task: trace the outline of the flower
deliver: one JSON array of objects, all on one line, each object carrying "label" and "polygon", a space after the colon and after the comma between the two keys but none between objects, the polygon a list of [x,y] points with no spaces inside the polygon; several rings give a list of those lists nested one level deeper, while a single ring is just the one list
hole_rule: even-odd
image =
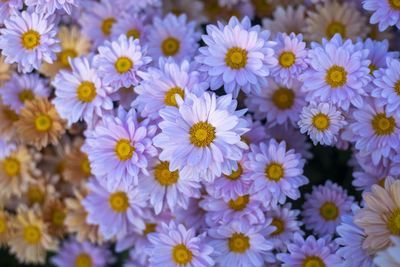
[{"label": "flower", "polygon": [[15,126],[15,122],[19,120],[19,115],[7,105],[4,104],[0,96],[0,135],[1,137],[6,139],[7,140],[14,140],[16,139]]},{"label": "flower", "polygon": [[395,266],[400,264],[400,261],[398,257],[398,253],[400,246],[400,238],[396,236],[390,236],[390,238],[394,246],[390,247],[383,251],[378,252],[376,258],[375,256],[374,262],[377,266],[381,267],[388,266]]},{"label": "flower", "polygon": [[244,18],[240,23],[236,17],[232,17],[229,21],[228,25],[224,26],[221,24],[217,27],[213,25],[206,26],[207,34],[202,37],[207,46],[199,49],[200,54],[194,59],[200,64],[199,71],[205,74],[212,90],[216,90],[223,86],[225,91],[232,94],[236,98],[240,89],[248,95],[251,91],[259,95],[262,86],[267,86],[266,78],[270,73],[270,69],[278,63],[274,56],[274,52],[272,48],[276,43],[268,40],[270,34],[269,31],[260,31],[259,27],[251,27],[249,18]]},{"label": "flower", "polygon": [[10,222],[14,219],[14,215],[9,213],[9,212],[2,207],[1,206],[0,213],[0,248],[2,248],[6,246],[11,236],[14,232],[14,230]]},{"label": "flower", "polygon": [[248,146],[239,138],[242,134],[248,131],[248,123],[242,116],[245,110],[235,111],[237,104],[236,100],[233,100],[231,95],[227,95],[217,98],[214,93],[204,92],[202,96],[198,97],[193,94],[186,94],[184,100],[179,96],[175,96],[179,109],[172,107],[167,107],[159,111],[163,121],[158,124],[162,132],[153,139],[154,144],[162,149],[160,156],[160,160],[170,162],[170,171],[179,170],[181,175],[186,175],[195,179],[201,178],[209,182],[213,182],[214,178],[220,176],[222,172],[227,173],[232,170],[238,160],[242,159],[242,151]]},{"label": "flower", "polygon": [[370,18],[370,23],[375,24],[379,23],[379,31],[384,31],[390,26],[396,25],[397,28],[400,28],[400,3],[396,1],[392,0],[363,0],[363,8],[368,11],[374,12]]},{"label": "flower", "polygon": [[274,139],[272,139],[267,143],[262,142],[258,145],[250,145],[251,150],[248,154],[248,161],[246,161],[245,166],[250,170],[251,179],[255,180],[250,190],[251,193],[255,193],[266,209],[275,208],[278,203],[282,204],[286,202],[286,197],[293,199],[298,199],[300,196],[299,187],[308,183],[308,179],[302,175],[305,161],[302,159],[300,154],[295,153],[293,149],[286,150],[286,144],[284,141],[279,143]]},{"label": "flower", "polygon": [[63,173],[65,180],[71,183],[75,184],[79,184],[83,181],[87,181],[88,178],[92,176],[91,172],[91,168],[89,160],[87,154],[81,151],[81,147],[83,144],[84,140],[80,139],[75,139],[70,151],[66,154],[65,158],[64,169]]},{"label": "flower", "polygon": [[152,245],[150,249],[149,267],[162,265],[173,266],[191,266],[195,267],[206,266],[212,266],[214,262],[210,255],[213,251],[213,248],[205,243],[205,233],[198,236],[195,235],[195,231],[192,229],[186,229],[184,225],[181,224],[177,225],[173,220],[168,224],[162,222],[160,231],[155,233],[148,233],[148,239]]},{"label": "flower", "polygon": [[48,231],[50,235],[57,237],[63,237],[66,233],[66,229],[65,222],[66,212],[65,205],[58,199],[50,199],[45,202],[43,209],[43,218],[44,222],[48,225]]},{"label": "flower", "polygon": [[19,138],[22,142],[35,146],[38,150],[50,144],[56,145],[58,142],[61,136],[65,131],[65,121],[61,119],[54,105],[48,101],[47,96],[40,98],[39,96],[35,96],[34,100],[25,102],[25,107],[20,109],[20,114],[19,119],[16,123],[15,127]]},{"label": "flower", "polygon": [[[275,34],[279,32],[289,34],[293,33],[292,32],[296,34],[300,33],[305,26],[305,8],[302,4],[295,7],[291,6],[284,7],[282,6],[277,6],[277,7],[272,15],[273,19],[267,18],[262,19],[262,24],[263,28],[268,29]],[[256,0],[258,1],[267,2],[264,0]]]},{"label": "flower", "polygon": [[318,143],[325,145],[333,145],[337,141],[337,137],[340,131],[347,123],[344,118],[341,111],[334,106],[329,103],[320,103],[317,105],[314,101],[308,106],[304,107],[300,115],[300,119],[298,123],[301,133],[307,133],[315,145]]},{"label": "flower", "polygon": [[135,39],[139,39],[142,44],[145,39],[146,34],[148,29],[145,25],[145,21],[146,17],[144,15],[135,13],[123,13],[117,20],[111,29],[111,36],[115,38],[119,37],[121,34],[125,34],[128,39],[132,37]]},{"label": "flower", "polygon": [[21,71],[25,73],[30,72],[34,69],[40,69],[41,61],[43,60],[51,64],[56,58],[56,53],[61,51],[57,38],[55,40],[56,31],[53,24],[43,14],[31,13],[22,10],[22,13],[16,13],[4,21],[6,28],[0,29],[0,49],[2,49],[2,54],[6,56],[5,63],[18,63],[18,71]]}]

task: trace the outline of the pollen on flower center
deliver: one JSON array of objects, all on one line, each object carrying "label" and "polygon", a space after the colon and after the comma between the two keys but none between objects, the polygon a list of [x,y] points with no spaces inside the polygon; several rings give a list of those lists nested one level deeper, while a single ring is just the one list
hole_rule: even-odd
[{"label": "pollen on flower center", "polygon": [[163,41],[161,46],[164,56],[174,56],[179,52],[180,46],[180,41],[177,39],[173,37],[168,37]]},{"label": "pollen on flower center", "polygon": [[119,139],[115,146],[115,153],[117,157],[120,161],[125,161],[129,159],[133,156],[133,153],[135,150],[134,146],[131,145],[131,141],[127,139]]},{"label": "pollen on flower center", "polygon": [[80,165],[82,171],[85,175],[89,177],[90,175],[91,177],[91,169],[90,162],[87,158],[83,160]]},{"label": "pollen on flower center", "polygon": [[273,95],[272,98],[273,102],[277,108],[282,110],[289,109],[293,106],[294,102],[295,95],[293,90],[286,88],[281,88],[277,90],[276,90]]},{"label": "pollen on flower center", "polygon": [[174,262],[178,265],[184,265],[188,264],[192,261],[193,253],[183,244],[179,244],[172,248],[172,258]]},{"label": "pollen on flower center", "polygon": [[45,199],[44,193],[42,191],[39,187],[31,187],[28,191],[28,200],[30,205],[32,205],[36,203],[40,204],[40,205],[44,203]]},{"label": "pollen on flower center", "polygon": [[78,267],[91,267],[92,265],[92,260],[90,256],[86,253],[80,253],[75,259],[75,266]]},{"label": "pollen on flower center", "polygon": [[126,35],[127,35],[128,38],[133,37],[135,39],[139,39],[140,37],[140,32],[136,29],[132,29],[128,31]]},{"label": "pollen on flower center", "polygon": [[110,195],[109,202],[111,209],[117,212],[125,212],[129,207],[129,203],[128,198],[125,192],[121,191],[119,191]]},{"label": "pollen on flower center", "polygon": [[330,67],[327,71],[325,79],[328,85],[329,85],[333,88],[336,88],[345,85],[347,81],[347,73],[343,67],[338,66],[334,65],[335,66]]},{"label": "pollen on flower center", "polygon": [[233,172],[229,175],[224,175],[225,178],[230,180],[234,181],[238,180],[241,176],[243,172],[243,170],[241,164],[238,163],[238,169],[235,171],[231,171]]},{"label": "pollen on flower center", "polygon": [[46,114],[39,114],[35,119],[35,127],[37,131],[44,132],[49,131],[52,126],[52,122],[53,124],[51,117]]},{"label": "pollen on flower center", "polygon": [[102,31],[106,36],[110,35],[111,31],[111,29],[113,25],[116,20],[113,18],[108,18],[104,20],[101,27]]},{"label": "pollen on flower center", "polygon": [[316,115],[312,118],[312,123],[314,127],[320,131],[324,131],[328,128],[330,124],[330,120],[328,116],[324,114],[320,113]]},{"label": "pollen on flower center", "polygon": [[396,125],[394,118],[392,116],[388,117],[387,118],[386,113],[377,113],[373,118],[372,122],[372,126],[374,130],[377,135],[388,135],[393,133]]},{"label": "pollen on flower center", "polygon": [[336,204],[332,202],[325,202],[320,208],[319,212],[320,212],[321,217],[328,221],[331,220],[335,220],[339,215],[339,210]]},{"label": "pollen on flower center", "polygon": [[4,219],[0,218],[0,234],[4,234],[7,230],[8,229],[6,221]]},{"label": "pollen on flower center", "polygon": [[21,35],[21,42],[23,47],[28,50],[32,50],[38,46],[40,45],[40,41],[41,37],[39,33],[37,31],[31,30],[29,30],[27,31]]},{"label": "pollen on flower center", "polygon": [[249,202],[249,195],[243,195],[245,196],[240,196],[235,199],[233,199],[229,200],[228,204],[229,208],[234,210],[236,211],[240,211],[244,210],[247,206]]},{"label": "pollen on flower center", "polygon": [[270,234],[273,236],[279,235],[284,232],[285,228],[285,224],[284,221],[279,218],[274,217],[271,223],[271,225],[275,226],[277,229],[272,233]]},{"label": "pollen on flower center", "polygon": [[58,59],[60,63],[63,68],[68,68],[70,67],[69,58],[74,58],[78,56],[78,53],[73,49],[66,49],[62,51],[58,54]]},{"label": "pollen on flower center", "polygon": [[241,48],[237,47],[231,47],[227,52],[225,58],[226,65],[230,67],[232,69],[240,69],[245,67],[247,63],[247,51]]},{"label": "pollen on flower center", "polygon": [[294,53],[290,52],[284,52],[280,54],[279,59],[279,64],[284,68],[290,68],[295,62],[295,58],[296,60]]},{"label": "pollen on flower center", "polygon": [[52,223],[55,225],[59,226],[63,225],[64,221],[64,220],[66,216],[65,212],[64,212],[61,210],[56,210],[52,215]]},{"label": "pollen on flower center", "polygon": [[38,243],[40,240],[42,235],[40,230],[37,226],[31,225],[29,225],[24,228],[24,233],[23,235],[26,242],[33,244]]},{"label": "pollen on flower center", "polygon": [[388,220],[388,227],[391,233],[394,235],[400,236],[400,208],[396,208],[389,217]]},{"label": "pollen on flower center", "polygon": [[178,94],[183,100],[184,98],[184,90],[183,90],[179,87],[175,87],[170,89],[166,92],[164,101],[166,105],[171,106],[179,107],[177,106],[175,95]]},{"label": "pollen on flower center", "polygon": [[193,144],[197,147],[204,147],[209,146],[211,142],[215,139],[215,127],[214,127],[210,124],[206,122],[198,122],[191,127],[189,132],[190,136],[190,140],[192,144]]},{"label": "pollen on flower center", "polygon": [[178,170],[176,170],[172,172],[169,170],[169,162],[163,161],[156,166],[154,172],[155,179],[162,185],[164,186],[168,186],[176,183],[179,177],[179,173]]},{"label": "pollen on flower center", "polygon": [[284,169],[281,163],[272,162],[268,164],[265,169],[265,177],[271,181],[277,182],[282,178],[284,177]]},{"label": "pollen on flower center", "polygon": [[395,83],[394,90],[397,94],[398,95],[400,95],[400,80],[399,80]]},{"label": "pollen on flower center", "polygon": [[330,39],[337,33],[339,33],[344,39],[346,32],[346,28],[344,24],[340,22],[337,21],[333,21],[327,26],[326,31],[326,36]]},{"label": "pollen on flower center", "polygon": [[322,259],[320,257],[316,256],[307,256],[303,261],[301,267],[324,267],[326,266]]},{"label": "pollen on flower center", "polygon": [[11,177],[18,175],[20,172],[20,162],[16,159],[11,157],[7,157],[3,162],[3,169],[6,174]]},{"label": "pollen on flower center", "polygon": [[34,96],[33,92],[31,90],[27,89],[23,90],[18,94],[18,98],[23,104],[26,100],[28,101],[33,100]]},{"label": "pollen on flower center", "polygon": [[245,236],[243,233],[239,233],[235,232],[228,240],[228,243],[229,249],[235,253],[243,253],[250,248],[250,246],[249,237]]},{"label": "pollen on flower center", "polygon": [[400,10],[400,0],[388,0],[389,4],[391,8],[396,10]]},{"label": "pollen on flower center", "polygon": [[143,231],[143,235],[147,235],[149,233],[155,232],[156,230],[156,228],[157,224],[151,223],[146,223],[145,228]]},{"label": "pollen on flower center", "polygon": [[127,57],[119,57],[115,63],[115,68],[117,72],[121,74],[124,73],[128,72],[133,67],[133,63],[131,59]]}]

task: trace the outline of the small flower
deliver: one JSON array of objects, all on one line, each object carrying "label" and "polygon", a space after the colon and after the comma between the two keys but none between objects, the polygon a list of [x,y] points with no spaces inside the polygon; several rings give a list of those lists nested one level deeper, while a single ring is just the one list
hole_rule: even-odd
[{"label": "small flower", "polygon": [[146,17],[144,15],[135,13],[134,14],[130,13],[123,13],[117,20],[111,29],[111,36],[115,38],[119,37],[121,34],[125,34],[128,39],[132,37],[135,39],[139,39],[141,43],[144,43],[145,37],[147,34],[147,30],[148,28],[144,25]]},{"label": "small flower", "polygon": [[370,19],[370,24],[375,24],[379,23],[379,31],[384,31],[390,26],[396,25],[397,28],[400,28],[400,3],[395,0],[363,0],[363,8],[368,11],[374,12]]},{"label": "small flower", "polygon": [[[300,33],[305,26],[305,8],[302,4],[295,7],[291,6],[284,7],[279,5],[276,8],[272,16],[274,19],[266,18],[262,19],[262,24],[263,28],[268,29],[273,33],[276,34],[280,32],[288,34],[295,33]],[[265,5],[266,1],[264,0],[255,0],[261,2]]]},{"label": "small flower", "polygon": [[58,199],[51,199],[47,201],[46,202],[43,207],[43,218],[44,222],[48,225],[48,230],[49,234],[55,237],[63,237],[66,233],[65,221],[66,213],[65,205]]},{"label": "small flower", "polygon": [[83,139],[75,139],[73,144],[69,152],[65,155],[64,168],[63,174],[66,181],[77,185],[83,182],[86,182],[88,178],[92,176],[90,163],[87,154],[81,151],[81,147],[83,144]]}]

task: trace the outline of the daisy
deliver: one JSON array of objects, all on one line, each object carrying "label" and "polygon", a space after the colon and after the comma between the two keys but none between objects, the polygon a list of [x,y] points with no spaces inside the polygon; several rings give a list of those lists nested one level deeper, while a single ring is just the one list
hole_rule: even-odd
[{"label": "daisy", "polygon": [[277,64],[277,60],[273,57],[274,53],[272,48],[276,43],[269,40],[270,31],[261,31],[258,26],[251,27],[250,21],[247,17],[240,22],[236,17],[232,17],[229,21],[228,25],[224,26],[220,23],[218,27],[213,25],[206,25],[207,35],[203,35],[202,39],[207,46],[199,49],[200,55],[195,58],[196,62],[200,63],[199,70],[205,74],[212,90],[216,90],[223,86],[225,91],[232,94],[236,98],[240,89],[248,95],[251,91],[259,95],[262,86],[267,86],[266,78],[270,73],[270,69]]},{"label": "daisy", "polygon": [[[272,15],[273,19],[265,18],[262,20],[262,24],[263,28],[268,29],[273,33],[276,34],[279,32],[289,34],[293,33],[298,34],[304,30],[302,30],[305,26],[305,7],[302,5],[298,5],[297,7],[289,6],[286,7],[280,6],[277,7]],[[267,0],[257,0],[261,2],[267,2]]]},{"label": "daisy", "polygon": [[6,247],[9,240],[14,231],[13,226],[12,228],[11,222],[14,218],[14,215],[10,213],[3,208],[1,206],[0,211],[0,248],[2,248]]},{"label": "daisy", "polygon": [[310,67],[299,77],[304,83],[302,90],[308,93],[306,101],[328,101],[346,111],[349,109],[350,103],[358,108],[363,105],[363,101],[362,97],[367,95],[364,88],[371,80],[370,71],[368,67],[371,62],[367,58],[369,51],[366,49],[361,49],[358,45],[354,45],[350,40],[344,42],[338,33],[329,41],[323,38],[322,45],[312,42],[312,48],[308,54],[308,60]]},{"label": "daisy", "polygon": [[47,81],[40,78],[38,74],[27,74],[17,75],[15,72],[12,77],[9,81],[4,83],[2,88],[0,90],[0,94],[3,102],[8,103],[11,109],[15,111],[18,115],[20,112],[20,108],[24,107],[24,102],[33,100],[35,95],[42,97],[49,97],[50,93],[50,90],[47,86]]},{"label": "daisy", "polygon": [[212,266],[214,262],[210,255],[213,251],[213,248],[205,243],[205,233],[197,236],[196,237],[194,229],[186,229],[184,225],[181,224],[177,225],[172,220],[169,225],[162,223],[160,232],[148,234],[148,238],[151,244],[150,251],[149,267],[164,265],[171,266],[191,266],[195,267],[206,266]]},{"label": "daisy", "polygon": [[39,263],[44,264],[45,262],[46,251],[57,251],[58,247],[58,242],[49,235],[47,231],[47,226],[43,221],[41,211],[36,208],[29,209],[23,205],[19,205],[17,209],[17,214],[11,223],[15,230],[9,241],[10,251],[15,254],[18,259],[21,263],[31,263],[35,264]]},{"label": "daisy", "polygon": [[36,13],[52,14],[57,10],[63,9],[68,15],[71,15],[71,10],[74,8],[79,7],[80,3],[81,0],[25,0],[25,4],[29,7],[34,7]]},{"label": "daisy", "polygon": [[132,37],[128,39],[126,35],[122,34],[115,40],[111,42],[106,40],[104,44],[98,48],[99,53],[94,58],[93,65],[97,70],[98,75],[100,76],[105,84],[109,85],[115,89],[122,87],[136,86],[139,82],[137,75],[137,72],[144,69],[145,67],[152,59],[146,55],[146,50],[139,45],[139,40]]},{"label": "daisy", "polygon": [[19,119],[16,123],[16,130],[18,133],[19,140],[27,144],[34,145],[38,150],[50,144],[56,145],[58,142],[61,136],[65,131],[65,121],[61,119],[54,105],[48,101],[47,96],[40,98],[39,96],[35,96],[34,100],[25,102],[25,107],[21,109]]},{"label": "daisy", "polygon": [[49,234],[55,237],[63,237],[66,233],[65,219],[66,215],[65,210],[65,205],[58,199],[52,199],[47,201],[43,207],[43,218],[44,222],[48,225],[48,230]]},{"label": "daisy", "polygon": [[400,248],[400,238],[396,236],[390,236],[391,241],[394,245],[390,247],[383,251],[378,252],[376,258],[375,256],[374,262],[377,266],[381,267],[390,266],[396,266],[400,265],[400,261],[398,253]]},{"label": "daisy", "polygon": [[147,169],[148,159],[156,155],[157,151],[152,144],[152,139],[157,128],[151,124],[148,118],[139,123],[136,112],[133,108],[127,112],[121,107],[117,111],[116,116],[110,115],[104,116],[102,121],[91,131],[87,133],[87,137],[85,143],[82,147],[82,151],[88,155],[92,173],[96,176],[107,180],[108,186],[117,186],[122,182],[128,185],[133,184],[138,184],[138,177],[139,173],[148,174]]},{"label": "daisy", "polygon": [[142,14],[132,13],[134,14],[128,13],[123,13],[117,20],[111,29],[111,37],[118,38],[121,34],[125,34],[128,39],[132,37],[135,39],[139,39],[142,44],[144,40],[148,29],[145,25],[145,21],[146,17]]},{"label": "daisy", "polygon": [[400,216],[400,203],[399,198],[400,184],[400,180],[395,180],[391,177],[386,177],[384,188],[378,185],[372,185],[372,192],[367,192],[363,194],[363,199],[366,205],[365,207],[358,210],[354,216],[354,223],[358,226],[362,228],[366,235],[366,237],[362,244],[362,248],[372,254],[385,249],[392,244],[391,240],[389,239],[390,235],[400,235],[400,228],[398,223]]},{"label": "daisy", "polygon": [[4,24],[4,20],[17,12],[17,11],[22,9],[24,4],[24,1],[22,0],[10,0],[6,1],[2,1],[0,4],[0,24]]},{"label": "daisy", "polygon": [[19,115],[7,105],[4,104],[0,96],[0,136],[5,139],[9,141],[10,140],[15,140],[16,138],[16,133],[15,124],[19,119]]},{"label": "daisy", "polygon": [[60,26],[56,38],[60,40],[61,52],[57,53],[57,60],[50,64],[44,61],[39,70],[40,73],[53,79],[60,69],[70,70],[71,68],[69,60],[70,58],[74,58],[86,55],[90,52],[91,44],[80,32],[79,28],[76,26],[67,27],[65,26]]},{"label": "daisy", "polygon": [[363,8],[368,11],[374,12],[370,18],[370,23],[375,24],[379,23],[379,31],[384,31],[390,26],[396,25],[397,28],[400,28],[400,2],[393,0],[363,0]]},{"label": "daisy", "polygon": [[323,145],[330,145],[334,144],[337,140],[340,129],[347,125],[347,123],[344,118],[341,111],[334,106],[329,103],[319,103],[317,106],[315,102],[312,102],[308,107],[304,107],[300,115],[300,119],[298,123],[301,133],[307,133],[315,145],[319,143]]},{"label": "daisy", "polygon": [[85,208],[88,213],[86,220],[88,224],[95,224],[99,225],[99,230],[106,240],[111,240],[115,235],[118,239],[123,237],[127,234],[129,225],[133,224],[136,229],[143,230],[145,226],[142,216],[143,216],[143,210],[147,204],[147,195],[131,185],[124,185],[120,184],[117,188],[110,188],[95,179],[90,179],[87,186],[90,192],[81,203]]},{"label": "daisy", "polygon": [[40,69],[41,61],[43,60],[51,64],[56,58],[56,53],[61,51],[57,38],[55,40],[56,31],[53,24],[43,14],[31,13],[22,10],[22,13],[16,13],[4,21],[6,28],[0,29],[0,49],[2,49],[2,54],[6,56],[5,63],[18,63],[18,71],[26,73],[30,72],[34,69]]},{"label": "daisy", "polygon": [[342,266],[342,261],[333,248],[333,244],[326,238],[316,239],[313,235],[308,236],[306,240],[298,233],[295,233],[293,237],[293,241],[287,245],[288,249],[288,253],[281,253],[277,254],[277,258],[283,262],[282,267],[312,266],[325,267],[323,266],[336,267]]},{"label": "daisy", "polygon": [[111,251],[104,246],[93,246],[89,241],[82,242],[78,242],[72,238],[64,242],[59,252],[54,256],[49,259],[51,263],[58,267],[82,267],[86,266],[101,267],[105,267],[109,266],[115,262],[115,259],[112,254]]},{"label": "daisy", "polygon": [[254,119],[267,119],[268,127],[272,127],[277,125],[292,126],[296,126],[299,119],[299,115],[302,109],[306,105],[305,98],[305,94],[300,90],[302,83],[296,80],[291,80],[291,86],[287,86],[281,83],[276,82],[270,78],[268,80],[268,87],[262,87],[260,95],[250,94],[248,95],[245,101],[246,105],[249,109],[249,111],[254,112]]},{"label": "daisy", "polygon": [[149,27],[146,42],[148,46],[148,54],[152,57],[156,63],[160,57],[173,57],[178,63],[185,59],[192,59],[197,50],[200,37],[199,33],[195,31],[196,23],[194,22],[187,22],[187,18],[185,14],[180,15],[178,17],[170,13],[163,18],[155,17],[153,21],[153,25]]},{"label": "daisy", "polygon": [[187,175],[196,179],[200,178],[209,182],[213,181],[215,177],[221,176],[222,172],[227,173],[232,170],[238,160],[242,159],[242,151],[248,147],[240,138],[242,134],[248,131],[248,122],[241,117],[245,110],[235,111],[237,104],[236,100],[233,100],[231,95],[222,96],[217,98],[214,93],[204,92],[202,96],[198,97],[193,94],[186,94],[184,100],[179,96],[175,96],[178,103],[179,109],[172,107],[167,107],[159,111],[163,121],[158,124],[162,132],[153,139],[154,144],[162,149],[160,156],[160,160],[170,162],[170,170],[174,171],[178,169],[182,175]]},{"label": "daisy", "polygon": [[11,152],[16,150],[16,143],[7,141],[5,138],[0,138],[0,159],[3,159],[9,156]]},{"label": "daisy", "polygon": [[62,70],[56,76],[52,84],[56,88],[55,93],[56,97],[52,101],[56,108],[62,118],[67,119],[69,125],[83,119],[90,127],[97,117],[103,116],[104,111],[113,109],[112,99],[107,94],[111,91],[110,87],[106,86],[98,75],[96,70],[93,65],[93,59],[91,56],[87,57],[74,58],[70,60],[72,71]]},{"label": "daisy", "polygon": [[264,266],[264,257],[270,257],[270,251],[274,248],[272,243],[268,240],[265,237],[274,231],[274,227],[270,225],[271,220],[268,220],[266,224],[260,225],[251,225],[241,222],[234,222],[230,224],[218,226],[218,227],[209,229],[208,233],[211,240],[209,243],[214,249],[213,255],[218,266],[225,267],[232,266],[232,264],[239,267],[254,266]]},{"label": "daisy", "polygon": [[38,206],[42,209],[47,202],[56,199],[60,197],[59,191],[56,191],[54,182],[49,178],[52,177],[48,174],[42,174],[39,179],[37,174],[34,182],[29,183],[28,188],[21,198],[21,202],[29,207]]},{"label": "daisy", "polygon": [[285,141],[278,143],[275,139],[271,139],[269,143],[264,143],[262,142],[258,145],[250,145],[251,150],[248,155],[248,160],[245,165],[251,171],[250,174],[254,182],[250,190],[251,193],[255,193],[265,208],[275,208],[278,203],[282,204],[286,202],[286,197],[293,199],[298,199],[300,196],[299,187],[308,183],[308,179],[303,175],[303,167],[305,162],[298,153],[295,153],[293,149],[287,150]]},{"label": "daisy", "polygon": [[88,178],[92,176],[90,163],[87,154],[81,151],[81,147],[84,141],[80,139],[75,139],[72,147],[65,157],[63,176],[67,181],[71,183],[78,184],[83,181],[87,181]]}]

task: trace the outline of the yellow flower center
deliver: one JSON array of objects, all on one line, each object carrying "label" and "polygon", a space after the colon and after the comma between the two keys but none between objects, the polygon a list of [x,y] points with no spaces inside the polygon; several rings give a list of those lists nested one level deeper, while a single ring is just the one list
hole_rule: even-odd
[{"label": "yellow flower center", "polygon": [[197,147],[204,147],[209,146],[211,142],[215,139],[215,127],[214,127],[210,124],[206,122],[198,122],[191,127],[189,132],[190,136],[190,140],[192,144],[193,144]]},{"label": "yellow flower center", "polygon": [[127,196],[125,192],[121,191],[119,191],[110,195],[109,202],[111,209],[117,212],[125,212],[129,207],[129,201]]},{"label": "yellow flower center", "polygon": [[266,166],[265,171],[265,177],[271,181],[277,182],[282,178],[284,177],[284,169],[281,163],[271,162]]},{"label": "yellow flower center", "polygon": [[136,29],[132,29],[128,31],[126,35],[127,35],[128,38],[133,37],[135,39],[139,39],[140,37],[140,32]]},{"label": "yellow flower center", "polygon": [[143,235],[147,235],[149,233],[155,232],[156,230],[156,228],[157,224],[150,223],[146,223],[145,228],[143,231]]},{"label": "yellow flower center", "polygon": [[34,97],[34,95],[31,90],[27,89],[23,90],[18,94],[19,101],[20,100],[23,104],[26,100],[28,101],[32,100]]},{"label": "yellow flower center", "polygon": [[184,90],[178,87],[174,87],[167,91],[165,95],[164,103],[169,106],[173,106],[178,107],[175,96],[177,93],[183,100],[184,98]]},{"label": "yellow flower center", "polygon": [[176,170],[172,172],[169,170],[169,162],[163,161],[156,166],[154,172],[155,179],[162,185],[164,186],[168,186],[176,183],[179,177],[179,173],[178,170]]},{"label": "yellow flower center", "polygon": [[235,253],[244,253],[248,248],[249,250],[250,246],[249,237],[245,236],[243,233],[239,233],[235,232],[228,240],[228,243],[229,249]]},{"label": "yellow flower center", "polygon": [[338,66],[334,65],[335,66],[330,67],[327,71],[325,79],[327,84],[331,86],[332,88],[336,88],[345,85],[347,81],[347,73],[343,67]]},{"label": "yellow flower center", "polygon": [[386,178],[383,178],[381,179],[376,183],[383,188],[385,187],[385,182]]},{"label": "yellow flower center", "polygon": [[307,256],[303,261],[301,267],[324,267],[326,266],[322,259],[320,257],[316,256]]},{"label": "yellow flower center", "polygon": [[119,139],[115,146],[115,153],[117,157],[120,161],[125,161],[129,159],[133,156],[133,151],[134,153],[135,149],[133,145],[131,145],[131,141],[127,139]]},{"label": "yellow flower center", "polygon": [[274,217],[271,223],[271,225],[275,226],[277,229],[270,235],[275,236],[279,235],[284,232],[285,228],[285,224],[284,221],[279,218]]},{"label": "yellow flower center", "polygon": [[373,76],[374,76],[373,73],[376,69],[377,71],[378,69],[376,65],[371,63],[368,67],[370,70],[370,75]]},{"label": "yellow flower center", "polygon": [[106,36],[110,35],[111,31],[111,29],[113,25],[116,20],[113,18],[108,18],[104,20],[101,27],[102,31]]},{"label": "yellow flower center", "polygon": [[41,189],[38,187],[31,187],[28,191],[28,200],[30,205],[37,203],[41,205],[43,204],[45,200],[45,196]]},{"label": "yellow flower center", "polygon": [[4,109],[3,112],[4,115],[9,121],[14,122],[19,120],[19,116],[15,111],[8,108]]},{"label": "yellow flower center", "polygon": [[23,234],[25,241],[31,244],[34,244],[39,242],[41,238],[41,234],[42,235],[40,230],[37,226],[31,225],[27,225],[29,226],[25,226],[24,230],[24,234]]},{"label": "yellow flower center", "polygon": [[277,90],[274,93],[272,98],[273,102],[277,108],[282,110],[289,109],[293,106],[294,102],[295,95],[293,90],[286,88],[281,88]]},{"label": "yellow flower center", "polygon": [[326,36],[330,39],[337,33],[339,33],[344,39],[346,32],[346,28],[344,24],[340,22],[336,21],[332,21],[327,27],[326,32]]},{"label": "yellow flower center", "polygon": [[66,162],[62,161],[58,164],[57,165],[55,169],[55,173],[60,174],[60,175],[64,172],[65,168],[65,163]]},{"label": "yellow flower center", "polygon": [[235,171],[231,171],[233,172],[229,175],[224,175],[225,178],[230,180],[234,181],[238,180],[241,176],[243,172],[243,170],[241,164],[238,163],[238,169]]},{"label": "yellow flower center", "polygon": [[234,210],[236,211],[240,211],[244,210],[247,206],[249,202],[249,195],[243,195],[245,196],[240,196],[234,200],[234,199],[229,200],[228,204],[229,208]]},{"label": "yellow flower center", "polygon": [[88,159],[89,158],[87,158],[83,160],[80,165],[82,172],[88,177],[92,175],[91,173],[91,169],[90,162]]},{"label": "yellow flower center", "polygon": [[400,80],[399,80],[395,83],[394,90],[397,94],[398,95],[400,95]]},{"label": "yellow flower center", "polygon": [[400,208],[396,208],[389,217],[388,220],[388,227],[391,233],[394,235],[400,236]]},{"label": "yellow flower center", "polygon": [[80,253],[75,259],[75,267],[92,267],[92,260],[90,256],[86,253]]},{"label": "yellow flower center", "polygon": [[20,162],[16,159],[11,157],[7,157],[3,162],[3,169],[6,174],[11,177],[18,175],[20,172]]},{"label": "yellow flower center", "polygon": [[78,86],[77,91],[77,95],[79,100],[86,103],[90,102],[95,98],[97,94],[95,85],[94,84],[94,83],[88,81],[84,81]]},{"label": "yellow flower center", "polygon": [[328,128],[330,124],[330,120],[328,116],[324,114],[320,113],[316,115],[315,115],[312,120],[312,123],[315,128],[320,131],[324,131]]},{"label": "yellow flower center", "polygon": [[400,0],[388,0],[389,4],[391,8],[396,10],[400,10]]},{"label": "yellow flower center", "polygon": [[28,50],[31,50],[35,48],[40,45],[40,41],[41,37],[39,33],[36,31],[32,30],[28,30],[28,31],[22,34],[21,37],[21,42],[23,47]]},{"label": "yellow flower center", "polygon": [[65,212],[64,212],[61,210],[57,210],[53,212],[52,217],[52,223],[57,226],[62,226],[64,222],[64,220],[66,216]]},{"label": "yellow flower center", "polygon": [[130,58],[126,57],[119,57],[115,63],[115,68],[117,72],[121,74],[124,73],[128,72],[133,66],[133,63]]},{"label": "yellow flower center", "polygon": [[290,52],[284,52],[280,54],[279,59],[279,64],[284,68],[290,68],[295,62],[295,58],[296,60],[294,53]]},{"label": "yellow flower center", "polygon": [[227,52],[225,58],[226,65],[228,66],[232,69],[240,69],[245,67],[247,63],[247,51],[241,48],[237,47],[231,47]]},{"label": "yellow flower center", "polygon": [[45,132],[49,131],[52,126],[52,120],[50,116],[46,114],[39,114],[35,119],[35,126],[36,130],[41,132]]},{"label": "yellow flower center", "polygon": [[170,56],[174,56],[179,52],[180,46],[180,41],[177,39],[173,37],[168,37],[170,38],[167,38],[163,41],[161,46],[163,54],[167,57]]},{"label": "yellow flower center", "polygon": [[337,206],[337,205],[332,202],[325,202],[320,208],[319,212],[320,212],[321,217],[328,221],[333,220],[335,220],[339,215],[339,210]]},{"label": "yellow flower center", "polygon": [[60,63],[62,68],[70,68],[69,58],[74,58],[78,56],[78,53],[73,49],[66,49],[62,51],[58,54],[58,59]]},{"label": "yellow flower center", "polygon": [[5,233],[7,230],[8,229],[6,221],[4,219],[0,218],[0,235]]},{"label": "yellow flower center", "polygon": [[388,117],[387,118],[386,113],[377,113],[373,118],[372,122],[372,126],[375,131],[376,135],[388,135],[393,133],[396,125],[394,118],[392,116]]},{"label": "yellow flower center", "polygon": [[185,265],[191,263],[193,255],[193,253],[183,244],[179,244],[172,248],[172,258],[174,262],[178,265]]}]

